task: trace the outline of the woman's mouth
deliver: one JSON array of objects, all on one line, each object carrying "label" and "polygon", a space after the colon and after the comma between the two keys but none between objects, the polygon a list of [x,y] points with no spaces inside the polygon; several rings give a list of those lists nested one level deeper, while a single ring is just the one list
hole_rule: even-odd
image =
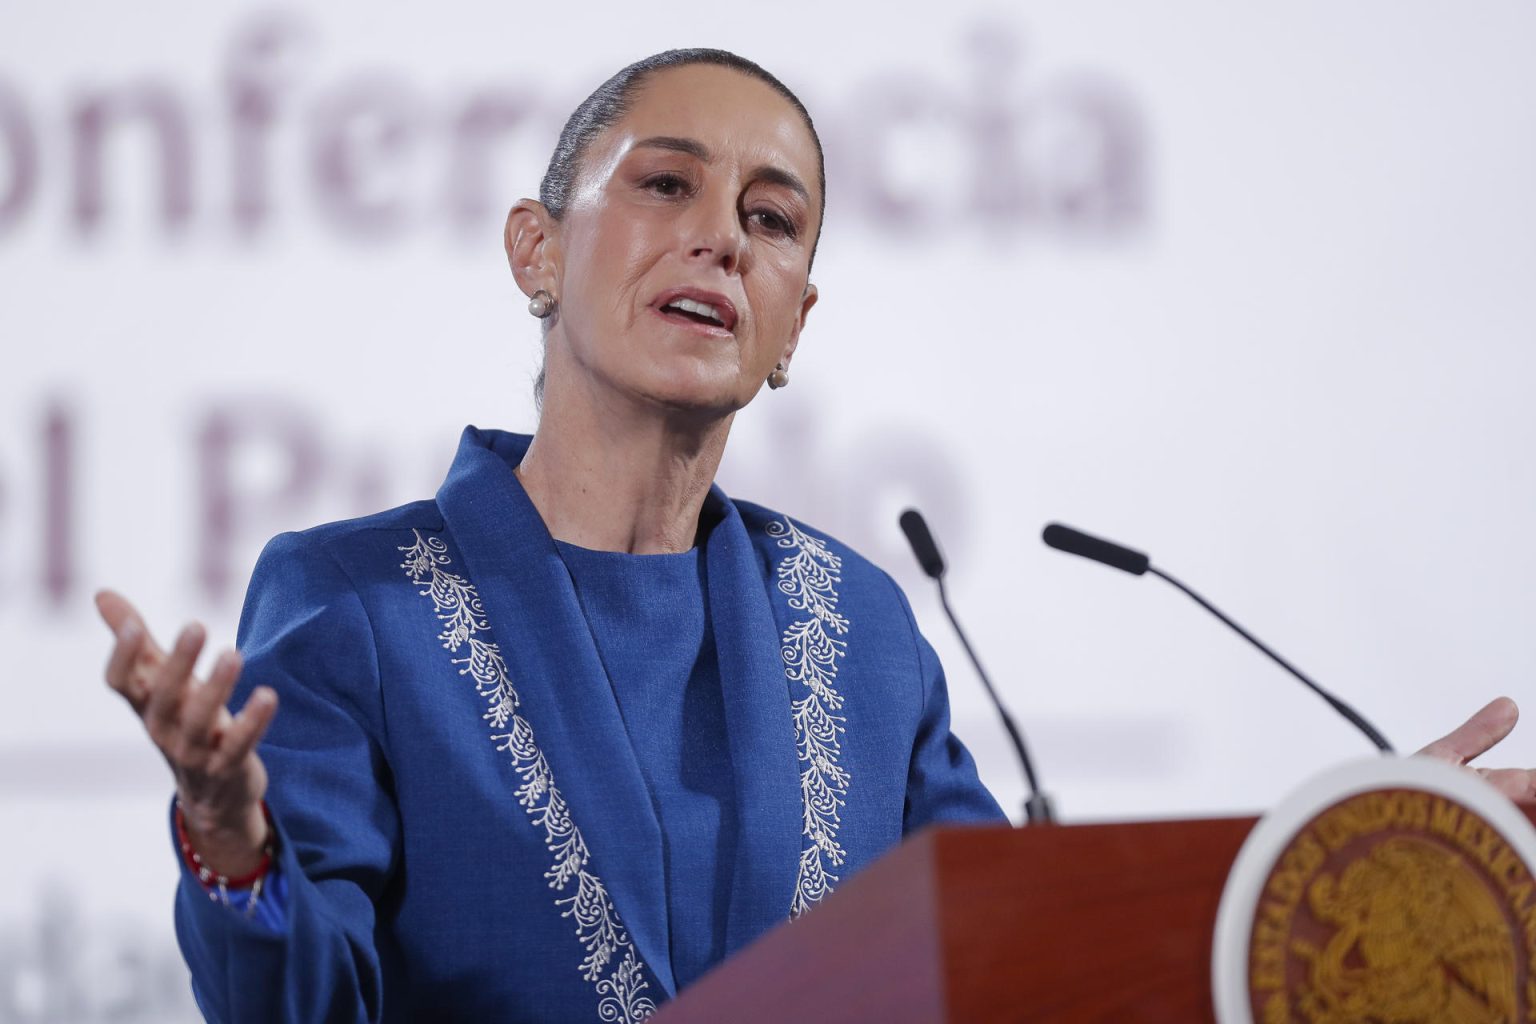
[{"label": "woman's mouth", "polygon": [[678,289],[662,294],[651,308],[664,319],[700,330],[715,336],[727,336],[733,333],[737,318],[735,308],[725,297],[712,293],[702,293],[693,289]]},{"label": "woman's mouth", "polygon": [[664,313],[678,313],[702,323],[706,323],[724,327],[724,322],[719,313],[712,305],[682,297],[672,301],[662,308]]}]

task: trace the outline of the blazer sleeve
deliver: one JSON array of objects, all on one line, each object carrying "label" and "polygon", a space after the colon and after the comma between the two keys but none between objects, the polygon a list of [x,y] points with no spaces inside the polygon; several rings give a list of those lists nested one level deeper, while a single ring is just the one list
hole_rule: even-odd
[{"label": "blazer sleeve", "polygon": [[184,867],[174,910],[178,940],[191,971],[194,994],[207,1020],[221,1022],[377,1021],[382,1016],[380,958],[374,942],[376,909],[398,857],[400,826],[388,765],[374,634],[356,589],[324,545],[305,535],[286,534],[268,543],[255,568],[242,616],[238,642],[246,663],[232,703],[239,707],[256,685],[270,685],[279,695],[278,711],[258,751],[269,773],[268,803],[279,837],[278,867],[286,887],[283,925],[278,930],[215,903]]},{"label": "blazer sleeve", "polygon": [[979,778],[973,757],[950,728],[950,711],[945,676],[937,654],[918,629],[908,601],[898,586],[896,590],[914,642],[921,692],[922,708],[909,767],[902,833],[909,834],[934,823],[1005,823],[1007,819],[997,802]]}]

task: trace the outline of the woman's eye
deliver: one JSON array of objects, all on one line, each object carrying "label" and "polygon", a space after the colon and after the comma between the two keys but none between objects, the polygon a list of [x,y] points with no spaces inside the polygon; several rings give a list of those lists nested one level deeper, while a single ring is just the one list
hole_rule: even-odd
[{"label": "woman's eye", "polygon": [[653,177],[646,182],[646,188],[655,194],[665,197],[672,197],[684,194],[687,189],[687,182],[679,176],[669,174]]},{"label": "woman's eye", "polygon": [[788,218],[772,210],[762,209],[751,212],[748,218],[755,221],[772,233],[790,237],[794,237],[794,227]]}]

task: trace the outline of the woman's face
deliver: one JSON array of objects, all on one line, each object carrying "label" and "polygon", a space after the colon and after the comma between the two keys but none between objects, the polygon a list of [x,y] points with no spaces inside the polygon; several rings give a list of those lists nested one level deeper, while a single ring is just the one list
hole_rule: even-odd
[{"label": "woman's face", "polygon": [[549,340],[549,394],[564,390],[559,375],[575,371],[592,383],[649,403],[716,416],[730,414],[750,401],[778,363],[788,364],[806,315],[816,297],[807,275],[821,208],[816,145],[797,110],[767,84],[733,69],[697,64],[656,72],[632,94],[629,112],[591,143],[562,221],[553,228],[559,240],[556,292],[561,312]]}]

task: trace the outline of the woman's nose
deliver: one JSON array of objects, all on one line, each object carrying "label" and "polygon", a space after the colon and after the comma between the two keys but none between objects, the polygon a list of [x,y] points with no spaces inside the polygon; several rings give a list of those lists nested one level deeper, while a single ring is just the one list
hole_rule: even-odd
[{"label": "woman's nose", "polygon": [[694,209],[686,240],[688,258],[692,261],[702,261],[717,265],[728,274],[739,272],[745,238],[735,204],[713,203],[698,203]]}]

